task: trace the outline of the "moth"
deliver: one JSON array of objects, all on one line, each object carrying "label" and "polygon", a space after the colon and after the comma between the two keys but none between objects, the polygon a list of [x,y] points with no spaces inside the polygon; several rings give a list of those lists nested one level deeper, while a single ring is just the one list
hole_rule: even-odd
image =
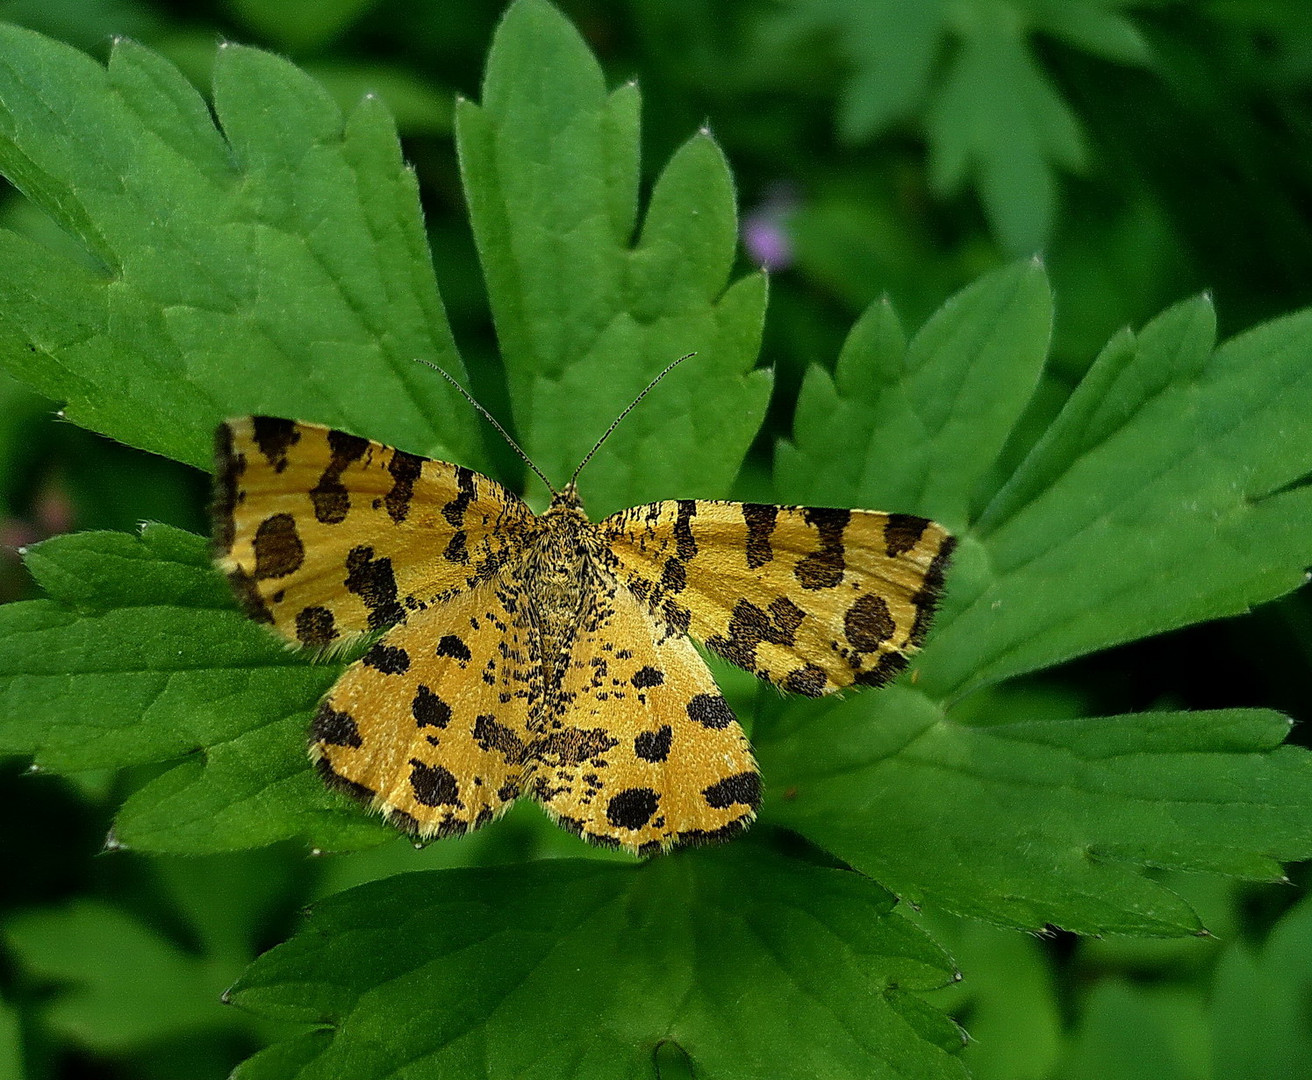
[{"label": "moth", "polygon": [[214,523],[217,561],[247,614],[297,646],[325,650],[386,630],[325,696],[310,727],[310,755],[322,777],[419,840],[464,833],[493,821],[522,796],[534,798],[557,824],[593,843],[646,855],[730,838],[750,825],[761,801],[760,777],[747,738],[690,639],[786,691],[816,697],[853,686],[880,686],[901,671],[926,634],[955,541],[940,525],[919,516],[871,511],[684,499],[633,507],[594,523],[583,513],[576,478],[607,432],[560,491],[529,461],[553,496],[540,516],[508,488],[474,471],[314,424],[254,415],[218,426]]}]

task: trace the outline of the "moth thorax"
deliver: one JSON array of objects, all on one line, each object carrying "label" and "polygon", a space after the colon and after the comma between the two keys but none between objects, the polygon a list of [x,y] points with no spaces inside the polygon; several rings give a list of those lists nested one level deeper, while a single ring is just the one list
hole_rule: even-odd
[{"label": "moth thorax", "polygon": [[559,620],[573,623],[582,613],[582,609],[593,595],[596,586],[598,537],[595,529],[579,512],[567,509],[547,512],[542,518],[546,527],[528,557],[525,576],[526,592],[530,602],[537,610],[540,622]]}]

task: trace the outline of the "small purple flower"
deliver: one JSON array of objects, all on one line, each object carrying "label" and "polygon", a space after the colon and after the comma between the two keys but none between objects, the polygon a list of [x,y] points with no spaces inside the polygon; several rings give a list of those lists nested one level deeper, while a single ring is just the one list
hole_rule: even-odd
[{"label": "small purple flower", "polygon": [[742,225],[742,241],[750,258],[769,272],[787,268],[793,260],[793,243],[788,228],[788,219],[797,207],[798,200],[792,188],[784,184],[778,184],[768,191],[757,207],[744,218]]}]

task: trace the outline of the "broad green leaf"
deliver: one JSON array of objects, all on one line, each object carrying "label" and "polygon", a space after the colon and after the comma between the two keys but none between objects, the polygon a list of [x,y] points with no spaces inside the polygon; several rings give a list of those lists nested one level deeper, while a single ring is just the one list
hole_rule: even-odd
[{"label": "broad green leaf", "polygon": [[638,224],[639,93],[631,82],[608,94],[598,65],[573,27],[544,0],[516,0],[497,31],[487,65],[481,104],[459,102],[456,127],[462,172],[522,444],[555,485],[564,484],[596,438],[657,373],[683,353],[697,351],[697,357],[681,366],[621,425],[585,475],[582,491],[595,514],[656,498],[724,496],[764,415],[770,388],[769,373],[753,370],[764,316],[765,279],[758,273],[729,284],[738,230],[733,185],[724,157],[708,131],[699,132],[677,151],[656,182],[644,219]]},{"label": "broad green leaf", "polygon": [[931,179],[941,195],[955,194],[968,179],[976,186],[996,235],[1007,250],[1020,255],[1035,252],[1047,242],[1055,220],[1058,171],[1081,172],[1088,161],[1081,125],[1036,57],[1034,35],[1046,34],[1116,63],[1145,65],[1149,49],[1136,27],[1118,9],[1132,4],[1097,0],[942,0],[791,0],[777,17],[786,32],[800,34],[818,29],[836,32],[836,47],[850,68],[839,109],[839,130],[850,141],[867,141],[911,117],[921,120],[929,146]]},{"label": "broad green leaf", "polygon": [[759,716],[755,736],[770,790],[791,794],[767,806],[768,813],[908,898],[1011,925],[1168,934],[1189,933],[1200,925],[1188,904],[1139,872],[1148,865],[1275,879],[1280,862],[1312,853],[1312,759],[1300,748],[1279,748],[1288,724],[1264,712],[1168,713],[1093,719],[1014,715],[1015,696],[972,693],[1001,680],[1145,634],[1245,609],[1300,584],[1312,555],[1304,477],[1312,471],[1312,428],[1297,419],[1312,410],[1312,380],[1303,359],[1312,348],[1312,315],[1295,315],[1259,328],[1214,351],[1212,310],[1203,300],[1179,305],[1137,335],[1116,337],[1009,480],[992,468],[1022,417],[1046,342],[1048,307],[1040,273],[1013,268],[987,277],[950,303],[907,345],[891,308],[876,304],[855,327],[832,378],[814,370],[803,385],[793,444],[779,447],[777,473],[784,498],[923,513],[941,518],[962,535],[944,607],[908,686],[817,705],[787,704]]},{"label": "broad green leaf", "polygon": [[793,442],[779,444],[776,458],[776,485],[782,502],[920,511],[958,532],[971,520],[978,494],[1038,384],[1051,331],[1052,304],[1042,266],[1027,260],[985,276],[948,301],[908,345],[895,312],[886,300],[872,305],[852,329],[832,377],[817,367],[807,373],[796,411]]},{"label": "broad green leaf", "polygon": [[26,562],[49,598],[0,607],[0,753],[32,754],[37,765],[61,772],[166,762],[170,766],[128,799],[116,821],[116,842],[129,848],[196,853],[259,846],[287,837],[306,836],[315,846],[329,849],[373,844],[391,835],[381,824],[361,816],[350,802],[328,791],[307,767],[306,732],[316,703],[342,670],[341,661],[311,664],[240,613],[211,565],[205,540],[164,526],[148,526],[136,538],[114,533],[77,534],[44,542],[30,549]]},{"label": "broad green leaf", "polygon": [[[454,97],[451,92],[396,64],[361,62],[335,58],[306,61],[300,68],[321,85],[343,111],[349,113],[368,95],[380,98],[394,119],[401,136],[450,134],[453,120]],[[197,33],[152,38],[152,47],[172,63],[198,88],[212,85],[216,53],[212,34]]]},{"label": "broad green leaf", "polygon": [[1096,0],[1092,3],[1082,0],[1025,0],[1035,28],[1085,51],[1110,61],[1130,65],[1147,66],[1152,59],[1150,46],[1136,26],[1116,9],[1131,6],[1135,0]]},{"label": "broad green leaf", "polygon": [[1312,347],[1312,311],[1277,319],[1211,350],[1212,312],[1204,299],[1167,311],[1133,342],[1123,337],[1106,350],[1055,422],[972,532],[966,574],[950,602],[950,616],[924,656],[923,686],[931,696],[958,696],[978,686],[1118,643],[1211,618],[1242,613],[1303,583],[1312,560],[1312,490],[1303,480],[1312,470],[1312,372],[1305,361]]},{"label": "broad green leaf", "polygon": [[1016,20],[1005,4],[987,4],[964,28],[958,51],[930,104],[926,120],[931,151],[930,178],[941,195],[954,194],[968,176],[974,181],[998,239],[1007,250],[1019,254],[1036,251],[1047,241],[1054,222],[1057,198],[1056,167],[1081,172],[1086,164],[1086,151],[1079,123],[1035,59]]},{"label": "broad green leaf", "polygon": [[253,1032],[252,1019],[222,1005],[221,992],[255,955],[267,932],[271,916],[287,904],[300,868],[278,849],[236,855],[156,859],[150,864],[153,903],[149,919],[98,898],[79,898],[66,905],[24,912],[7,921],[2,937],[18,968],[31,978],[54,985],[38,1006],[43,1022],[77,1045],[110,1056],[127,1057],[172,1039],[185,1040]]},{"label": "broad green leaf", "polygon": [[402,162],[392,122],[377,99],[365,99],[345,120],[323,89],[286,62],[256,50],[224,45],[214,68],[214,121],[204,101],[169,63],[129,41],[116,43],[107,69],[77,51],[27,31],[5,26],[0,29],[0,171],[82,244],[94,263],[69,259],[12,234],[0,232],[0,255],[8,268],[0,287],[0,364],[43,394],[66,403],[67,417],[122,441],[205,468],[211,460],[210,432],[224,416],[261,412],[333,424],[422,453],[473,461],[479,444],[470,410],[442,380],[413,361],[418,356],[461,371],[435,285],[412,175]]},{"label": "broad green leaf", "polygon": [[772,723],[758,717],[755,741],[769,789],[789,794],[766,804],[767,819],[790,826],[911,902],[1004,924],[1037,929],[1049,924],[1084,933],[1190,934],[1203,929],[1189,904],[1141,872],[1146,867],[1176,868],[1279,881],[1280,863],[1312,854],[1312,757],[1302,748],[1279,746],[1290,726],[1279,714],[1256,710],[1151,713],[1113,717],[1009,721],[1004,704],[978,708],[991,718],[985,723],[960,723],[914,688],[900,686],[810,708],[790,704]]},{"label": "broad green leaf", "polygon": [[239,1080],[328,1077],[541,1077],[553,1080],[654,1077],[657,1047],[674,1043],[705,1080],[778,1077],[962,1077],[959,1030],[914,994],[952,979],[949,958],[894,910],[891,896],[859,875],[779,858],[747,843],[625,867],[572,860],[410,874],[355,888],[317,904],[304,930],[254,963],[227,995],[231,1002],[265,1016],[327,1025],[328,1031],[274,1047],[237,1070]]},{"label": "broad green leaf", "polygon": [[158,32],[162,21],[158,10],[137,0],[0,0],[0,21],[17,24],[88,50],[102,49],[113,37],[125,35],[142,40]]},{"label": "broad green leaf", "polygon": [[211,1026],[232,1027],[235,1017],[225,1016],[219,998],[224,986],[224,972],[189,954],[122,910],[92,899],[81,899],[62,909],[23,913],[8,921],[4,933],[6,943],[30,973],[65,986],[45,1011],[45,1020],[77,1045],[118,1054],[159,1039]]},{"label": "broad green leaf", "polygon": [[1114,337],[1052,425],[1006,483],[992,469],[1037,382],[1051,314],[1040,269],[1016,267],[983,278],[947,304],[907,346],[890,307],[875,304],[855,326],[832,378],[818,369],[809,373],[799,402],[793,442],[779,445],[776,469],[780,494],[787,500],[925,513],[961,534],[947,601],[920,664],[919,686],[933,698],[954,699],[973,689],[1105,647],[1202,620],[1241,613],[1302,583],[1312,558],[1309,488],[1301,480],[1312,471],[1312,427],[1298,420],[1312,409],[1312,376],[1303,360],[1312,348],[1312,313],[1295,314],[1263,325],[1213,350],[1214,316],[1205,298],[1173,307],[1138,334]]},{"label": "broad green leaf", "polygon": [[1306,896],[1279,921],[1259,950],[1239,940],[1230,943],[1217,966],[1211,1000],[1212,1044],[1212,1076],[1229,1080],[1292,1080],[1312,1074],[1312,1029],[1309,1025],[1307,1008],[1312,990],[1312,903]]}]

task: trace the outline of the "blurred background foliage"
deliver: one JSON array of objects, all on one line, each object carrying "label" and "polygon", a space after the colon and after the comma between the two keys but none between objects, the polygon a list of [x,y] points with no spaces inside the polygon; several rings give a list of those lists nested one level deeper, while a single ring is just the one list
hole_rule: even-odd
[{"label": "blurred background foliage", "polygon": [[[559,0],[616,83],[638,77],[644,93],[644,160],[652,171],[700,124],[712,127],[736,172],[743,223],[743,261],[773,270],[763,358],[779,375],[771,416],[740,487],[762,487],[773,440],[787,435],[796,389],[807,365],[830,364],[857,313],[884,293],[914,327],[960,286],[1021,253],[1043,255],[1059,304],[1051,364],[1031,422],[1039,429],[1111,334],[1203,289],[1215,295],[1224,336],[1312,302],[1312,6],[1275,0]],[[549,854],[570,843],[524,807],[497,830],[415,852],[401,841],[355,856],[309,861],[295,845],[216,858],[162,859],[103,852],[114,806],[145,778],[131,774],[51,778],[0,765],[0,1077],[220,1077],[279,1031],[219,1004],[219,993],[256,954],[288,935],[307,900],[402,869]],[[1293,867],[1293,887],[1238,886],[1184,877],[1171,882],[1203,915],[1216,937],[1189,941],[1080,941],[1061,933],[1044,940],[936,918],[931,928],[971,977],[937,997],[974,1035],[966,1056],[979,1078],[1311,1076],[1312,907],[1305,868]],[[474,95],[502,0],[4,0],[0,15],[104,57],[113,36],[130,36],[164,54],[204,88],[217,42],[237,40],[289,55],[348,105],[373,89],[393,108],[421,184],[438,277],[453,328],[482,401],[504,416],[506,397],[449,135],[454,98]],[[32,595],[15,548],[68,529],[130,529],[145,518],[206,532],[207,477],[60,423],[53,406],[0,376],[0,602]],[[1095,716],[1158,707],[1274,706],[1301,721],[1312,715],[1312,613],[1304,590],[1251,614],[1119,648],[1008,688],[1017,710],[1062,701]],[[68,243],[31,205],[10,192],[0,204],[0,224],[61,247]]]}]

